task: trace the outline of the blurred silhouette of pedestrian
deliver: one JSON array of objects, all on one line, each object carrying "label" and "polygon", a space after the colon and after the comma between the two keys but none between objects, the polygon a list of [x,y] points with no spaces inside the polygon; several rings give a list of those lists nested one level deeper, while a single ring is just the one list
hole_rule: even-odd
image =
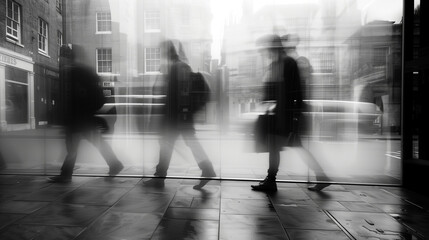
[{"label": "blurred silhouette of pedestrian", "polygon": [[[300,39],[298,35],[294,34],[288,34],[281,37],[283,46],[285,47],[285,51],[286,55],[293,58],[297,63],[298,68],[303,92],[303,99],[311,99],[311,90],[307,87],[311,84],[312,78],[313,68],[308,58],[299,54],[296,47],[300,44]],[[329,181],[329,178],[325,174],[322,168],[312,153],[302,146],[296,149],[301,157],[309,168],[313,170],[316,176],[316,180],[323,182]],[[330,185],[326,183],[319,183],[307,188],[310,190],[319,191],[326,187]],[[303,122],[303,118],[302,115],[299,119],[299,130],[304,130],[306,123]],[[302,111],[307,111],[305,104],[301,107]]]},{"label": "blurred silhouette of pedestrian", "polygon": [[0,170],[6,169],[6,163],[5,162],[2,154],[0,150]]},{"label": "blurred silhouette of pedestrian", "polygon": [[[267,177],[256,185],[251,185],[252,189],[258,191],[273,192],[277,191],[276,177],[279,169],[280,159],[280,151],[284,146],[293,147],[299,147],[299,153],[314,170],[318,165],[310,165],[314,159],[310,153],[302,147],[302,143],[299,137],[299,123],[304,106],[303,102],[301,82],[299,71],[297,63],[293,58],[286,55],[282,44],[281,39],[278,35],[270,34],[258,39],[256,43],[263,58],[267,60],[269,64],[264,79],[264,97],[263,101],[270,104],[265,117],[266,121],[257,123],[257,130],[258,129],[263,129],[265,135],[263,139],[257,138],[257,144],[261,139],[266,146],[269,154],[269,165]],[[310,187],[309,190],[320,190],[327,185],[319,185]],[[266,126],[258,126],[262,124]],[[321,168],[316,171],[321,171]]]},{"label": "blurred silhouette of pedestrian", "polygon": [[307,88],[311,83],[312,78],[313,68],[308,58],[299,54],[296,47],[300,44],[300,40],[299,35],[293,34],[282,35],[281,39],[287,56],[292,57],[296,61],[298,66],[303,93],[303,99],[310,99],[310,94]]},{"label": "blurred silhouette of pedestrian", "polygon": [[188,64],[188,60],[184,51],[182,44],[176,40],[167,40],[161,43],[161,51],[163,63],[160,70],[163,74],[164,89],[166,98],[160,132],[161,136],[160,141],[160,147],[159,160],[154,175],[160,177],[166,177],[173,151],[174,144],[178,137],[182,136],[187,145],[191,150],[195,160],[202,171],[200,183],[194,186],[195,189],[201,189],[210,180],[206,178],[216,177],[216,175],[211,162],[195,135],[193,115],[197,110],[194,104],[197,99],[193,99],[190,89],[192,88],[192,81],[191,77],[196,75]]},{"label": "blurred silhouette of pedestrian", "polygon": [[117,158],[111,147],[101,136],[99,126],[103,121],[99,118],[95,116],[96,111],[100,109],[106,101],[100,84],[100,79],[93,69],[79,63],[78,59],[83,53],[77,50],[79,46],[73,46],[73,49],[65,45],[61,47],[60,62],[60,77],[65,84],[64,95],[64,112],[62,121],[64,125],[67,154],[62,166],[60,175],[48,178],[49,182],[67,183],[71,181],[73,171],[77,157],[79,144],[82,139],[86,139],[96,146],[110,168],[109,175],[114,176],[118,174],[123,168],[122,164]]}]

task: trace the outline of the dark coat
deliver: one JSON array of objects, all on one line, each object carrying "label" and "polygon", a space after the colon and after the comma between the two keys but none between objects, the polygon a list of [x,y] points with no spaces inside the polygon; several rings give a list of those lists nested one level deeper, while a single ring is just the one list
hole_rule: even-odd
[{"label": "dark coat", "polygon": [[285,56],[281,60],[273,62],[270,66],[270,71],[265,83],[265,91],[264,100],[267,101],[272,100],[276,101],[276,106],[274,110],[275,116],[275,123],[271,130],[273,134],[287,137],[291,132],[298,129],[298,123],[303,107],[302,91],[299,70],[296,62],[293,58]]},{"label": "dark coat", "polygon": [[83,128],[94,127],[95,123],[95,118],[94,116],[97,110],[101,108],[105,102],[103,91],[99,84],[100,84],[100,79],[93,69],[82,65],[72,64],[64,67],[61,71],[61,76],[64,81],[65,90],[64,91],[64,110],[63,115],[64,119],[63,122],[66,127],[72,130],[78,130]]},{"label": "dark coat", "polygon": [[193,120],[191,108],[192,100],[190,94],[190,75],[192,71],[189,65],[177,59],[172,61],[167,70],[167,73],[163,75],[163,79],[158,81],[155,85],[154,92],[161,93],[166,95],[165,104],[162,113],[163,116],[161,130],[170,131],[176,129],[184,129],[193,130]]}]

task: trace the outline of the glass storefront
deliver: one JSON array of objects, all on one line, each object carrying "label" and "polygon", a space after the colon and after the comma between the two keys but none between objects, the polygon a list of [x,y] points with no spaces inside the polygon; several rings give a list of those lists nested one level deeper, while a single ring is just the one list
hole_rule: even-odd
[{"label": "glass storefront", "polygon": [[5,67],[6,87],[6,121],[10,124],[24,124],[28,123],[29,119],[28,96],[28,85],[27,72],[17,69],[9,67]]},{"label": "glass storefront", "polygon": [[[321,173],[327,176],[323,181],[371,184],[401,184],[402,172],[401,145],[402,0],[228,0],[164,0],[160,1],[140,0],[75,0],[66,2],[62,9],[62,41],[76,51],[78,61],[87,66],[100,76],[107,101],[97,114],[108,126],[109,130],[102,135],[124,166],[121,176],[153,176],[163,155],[171,155],[167,177],[201,177],[201,161],[211,161],[218,179],[259,179],[266,176],[268,165],[268,153],[257,151],[253,133],[258,116],[267,110],[263,86],[270,71],[271,61],[262,52],[256,41],[269,33],[280,37],[284,53],[295,60],[298,67],[305,107],[300,119],[302,147],[283,147],[277,180],[308,182],[318,181]],[[45,116],[48,124],[24,131],[2,131],[1,151],[7,166],[0,173],[15,173],[58,174],[66,154],[64,130],[55,116]],[[171,77],[165,42],[172,39],[179,60],[188,64],[194,73],[200,73],[210,91],[209,99],[205,102],[201,95],[192,95],[189,85],[181,82],[177,92],[168,91],[168,83],[179,76]],[[28,121],[29,108],[33,103],[37,115],[41,113],[34,104],[35,99],[28,99],[30,89],[27,83],[8,78],[6,73],[5,82],[6,109],[6,124]],[[97,147],[100,140],[87,138],[80,142],[74,174],[103,175],[110,170]],[[61,76],[56,87],[41,86],[48,96],[59,96],[46,104],[55,105],[55,111],[42,110],[46,114],[60,114],[65,106],[64,94],[51,91],[61,91],[66,85]],[[188,120],[185,128],[195,130],[195,135],[164,123],[167,116]],[[175,101],[180,108],[178,115],[168,113],[170,101]],[[190,109],[202,101],[206,104],[194,112]]]}]

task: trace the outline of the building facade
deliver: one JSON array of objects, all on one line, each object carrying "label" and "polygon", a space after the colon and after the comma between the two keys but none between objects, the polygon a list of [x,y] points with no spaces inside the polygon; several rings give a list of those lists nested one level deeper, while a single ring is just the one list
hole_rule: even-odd
[{"label": "building facade", "polygon": [[211,18],[209,1],[180,1],[164,0],[160,1],[112,0],[108,1],[100,0],[76,0],[66,2],[67,15],[65,20],[66,32],[66,43],[81,49],[85,56],[82,61],[93,68],[102,79],[106,94],[111,95],[114,100],[118,117],[115,128],[127,131],[144,131],[147,120],[144,116],[150,113],[152,89],[156,80],[160,77],[161,54],[160,43],[166,39],[177,39],[181,41],[185,49],[190,64],[194,71],[209,71],[211,58],[210,52],[211,42],[210,22]]},{"label": "building facade", "polygon": [[129,82],[133,77],[136,71],[136,55],[134,31],[134,26],[135,0],[124,1],[114,0],[110,1],[98,0],[78,0],[76,1],[66,1],[67,14],[65,22],[66,30],[66,43],[74,46],[79,49],[80,56],[82,63],[92,67],[103,80],[103,84],[106,88],[115,86],[118,84]]},{"label": "building facade", "polygon": [[392,22],[384,21],[373,21],[363,26],[350,37],[347,42],[348,46],[349,58],[348,68],[350,72],[352,95],[352,100],[360,102],[367,102],[376,104],[383,113],[380,123],[383,131],[389,131],[398,132],[401,125],[400,115],[401,107],[401,44],[402,24],[396,24]]},{"label": "building facade", "polygon": [[343,101],[371,103],[377,105],[383,113],[382,119],[378,120],[385,130],[398,130],[400,125],[400,83],[401,23],[382,21],[373,21],[365,23],[360,17],[365,14],[358,7],[355,1],[324,1],[323,6],[312,3],[286,3],[273,6],[268,4],[259,8],[253,6],[253,1],[243,1],[242,10],[243,14],[239,20],[233,19],[226,23],[223,48],[223,63],[229,70],[230,118],[239,118],[244,114],[252,111],[258,103],[262,97],[261,88],[264,70],[266,66],[257,50],[255,43],[258,37],[268,34],[292,34],[298,36],[299,40],[294,45],[299,56],[307,57],[311,66],[311,72],[303,85],[305,92],[304,96],[306,100],[327,101]]},{"label": "building facade", "polygon": [[0,39],[0,52],[1,56],[0,71],[0,122],[3,130],[12,130],[31,129],[51,123],[55,123],[58,110],[58,90],[60,86],[58,69],[59,57],[59,47],[62,43],[62,0],[47,1],[2,0],[0,4]]}]

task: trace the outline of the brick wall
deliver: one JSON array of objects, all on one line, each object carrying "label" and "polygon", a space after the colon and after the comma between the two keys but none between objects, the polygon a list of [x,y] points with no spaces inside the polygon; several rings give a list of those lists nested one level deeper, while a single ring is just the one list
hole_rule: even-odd
[{"label": "brick wall", "polygon": [[[8,41],[6,37],[6,4],[7,0],[2,0],[0,3],[0,46],[33,58],[36,63],[55,68],[58,68],[58,56],[57,33],[58,29],[62,32],[62,16],[56,9],[56,2],[52,0],[48,2],[44,1],[15,0],[15,2],[21,6],[21,44],[16,44]],[[47,22],[49,27],[48,39],[48,52],[49,58],[38,53],[38,32],[39,16]]]}]

